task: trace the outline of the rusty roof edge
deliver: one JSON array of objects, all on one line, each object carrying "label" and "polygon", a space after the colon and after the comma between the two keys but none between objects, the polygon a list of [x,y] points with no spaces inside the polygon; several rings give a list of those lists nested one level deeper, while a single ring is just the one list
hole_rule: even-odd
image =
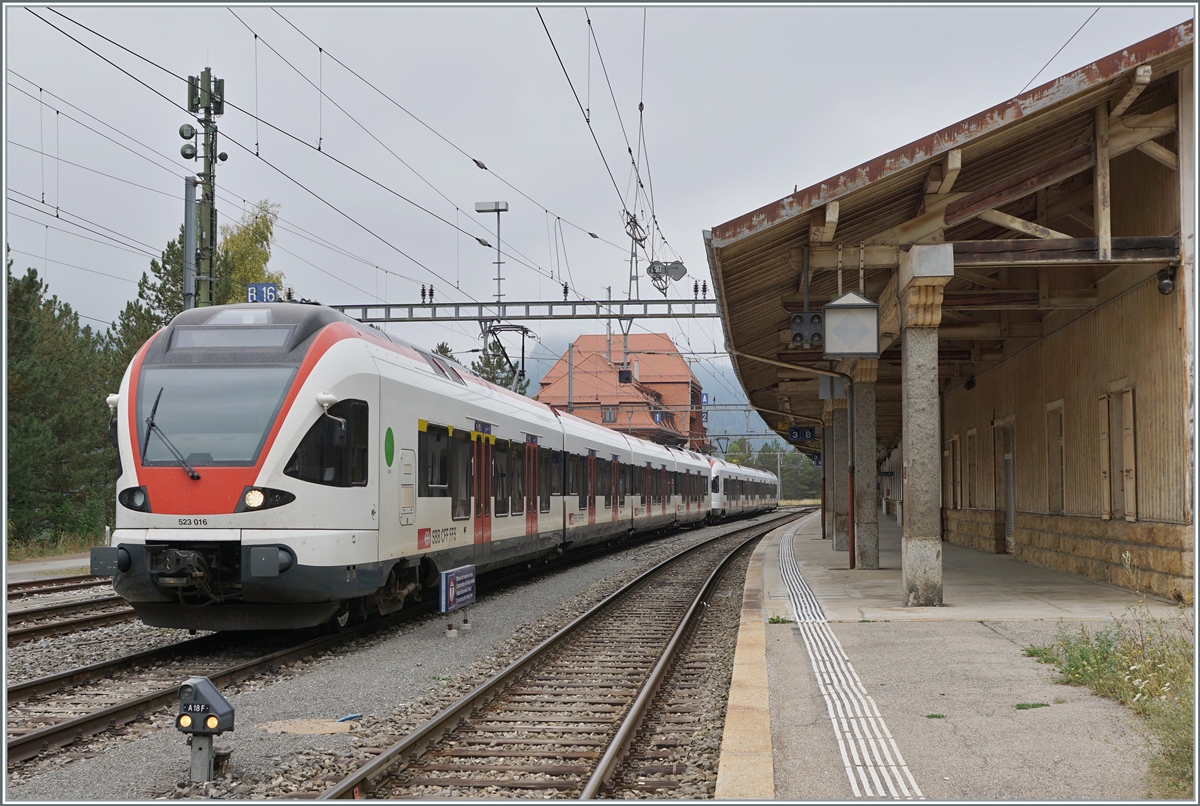
[{"label": "rusty roof edge", "polygon": [[[721,273],[718,269],[716,253],[713,243],[713,231],[704,229],[703,235],[715,300],[716,300],[724,338],[723,348],[727,351],[736,380],[744,392],[750,388],[742,376],[737,358],[737,352],[734,348],[726,308]],[[751,397],[746,393],[748,403]]]},{"label": "rusty roof edge", "polygon": [[728,222],[713,227],[711,238],[706,237],[706,243],[716,247],[728,245],[832,201],[890,175],[936,156],[1081,92],[1099,85],[1146,62],[1191,45],[1193,41],[1193,22],[1190,20],[1153,36],[927,136]]}]

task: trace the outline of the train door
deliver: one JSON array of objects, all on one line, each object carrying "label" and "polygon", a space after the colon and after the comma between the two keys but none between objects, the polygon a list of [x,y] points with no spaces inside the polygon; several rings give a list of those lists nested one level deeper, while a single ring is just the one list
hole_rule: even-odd
[{"label": "train door", "polygon": [[611,519],[615,524],[619,519],[618,508],[619,475],[621,466],[619,456],[612,455],[609,467],[610,473],[609,486],[610,484],[610,503]]},{"label": "train door", "polygon": [[653,469],[651,463],[647,463],[644,472],[644,494],[641,499],[645,507],[646,515],[649,516],[653,513],[653,488],[652,479]]},{"label": "train door", "polygon": [[476,544],[491,542],[491,525],[493,442],[489,435],[477,432],[474,436],[474,523],[474,540]]},{"label": "train door", "polygon": [[665,465],[659,469],[659,483],[660,499],[662,507],[661,514],[665,516],[667,514],[669,499],[670,501],[669,491],[669,487],[667,483],[667,471]]},{"label": "train door", "polygon": [[399,517],[401,526],[411,526],[415,524],[415,501],[416,495],[415,478],[416,453],[409,449],[401,449],[400,454],[400,512]]},{"label": "train door", "polygon": [[538,503],[539,473],[538,469],[539,453],[537,438],[527,434],[525,446],[524,478],[526,535],[536,535],[538,531]]},{"label": "train door", "polygon": [[586,469],[587,475],[586,487],[587,491],[587,506],[588,524],[593,526],[596,522],[596,511],[595,496],[597,483],[596,470],[596,452],[590,449],[588,453]]}]

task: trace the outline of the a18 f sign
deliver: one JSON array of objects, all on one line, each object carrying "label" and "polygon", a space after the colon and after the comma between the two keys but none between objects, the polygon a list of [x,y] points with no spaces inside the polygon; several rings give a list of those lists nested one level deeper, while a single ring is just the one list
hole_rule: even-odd
[{"label": "a18 f sign", "polygon": [[275,302],[278,298],[278,288],[276,283],[253,283],[247,285],[247,295],[246,302],[250,303],[261,302]]}]

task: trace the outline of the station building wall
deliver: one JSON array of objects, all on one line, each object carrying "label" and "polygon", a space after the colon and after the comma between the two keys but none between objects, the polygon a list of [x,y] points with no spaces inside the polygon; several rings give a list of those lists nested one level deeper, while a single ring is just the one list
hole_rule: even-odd
[{"label": "station building wall", "polygon": [[[943,537],[951,542],[997,553],[1009,552],[1029,562],[1188,602],[1192,601],[1194,558],[1188,374],[1192,359],[1185,331],[1186,295],[1195,294],[1182,270],[1174,294],[1164,296],[1157,291],[1156,267],[1120,266],[1095,282],[1099,306],[1088,311],[1057,311],[1043,319],[1046,336],[1031,345],[1009,344],[1007,360],[976,377],[973,390],[960,385],[942,398],[943,470]],[[1113,161],[1113,235],[1179,235],[1181,177],[1133,151]],[[1012,457],[1011,525],[1007,516],[1005,452]],[[1086,277],[1058,275],[1054,281],[1073,285]],[[1195,193],[1189,177],[1183,178],[1184,192]]]}]

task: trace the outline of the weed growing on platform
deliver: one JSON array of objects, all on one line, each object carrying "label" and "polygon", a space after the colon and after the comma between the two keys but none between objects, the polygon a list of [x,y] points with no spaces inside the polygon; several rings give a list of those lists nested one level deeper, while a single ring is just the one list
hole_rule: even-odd
[{"label": "weed growing on platform", "polygon": [[[1027,648],[1026,655],[1056,665],[1059,675],[1057,682],[1088,687],[1097,694],[1123,703],[1141,716],[1152,746],[1150,798],[1191,799],[1193,795],[1194,702],[1193,687],[1194,622],[1191,614],[1181,606],[1172,618],[1155,618],[1142,599],[1111,625],[1091,633],[1084,625],[1075,634],[1060,624],[1053,646]],[[1136,590],[1136,577],[1126,552],[1122,558]]]},{"label": "weed growing on platform", "polygon": [[768,619],[768,623],[775,624],[791,624],[796,623],[792,619],[777,615],[773,615]]},{"label": "weed growing on platform", "polygon": [[928,719],[942,719],[947,718],[942,714],[927,714],[926,717]]},{"label": "weed growing on platform", "polygon": [[1049,703],[1017,703],[1014,707],[1018,710],[1030,710],[1045,707],[1049,707]]}]

